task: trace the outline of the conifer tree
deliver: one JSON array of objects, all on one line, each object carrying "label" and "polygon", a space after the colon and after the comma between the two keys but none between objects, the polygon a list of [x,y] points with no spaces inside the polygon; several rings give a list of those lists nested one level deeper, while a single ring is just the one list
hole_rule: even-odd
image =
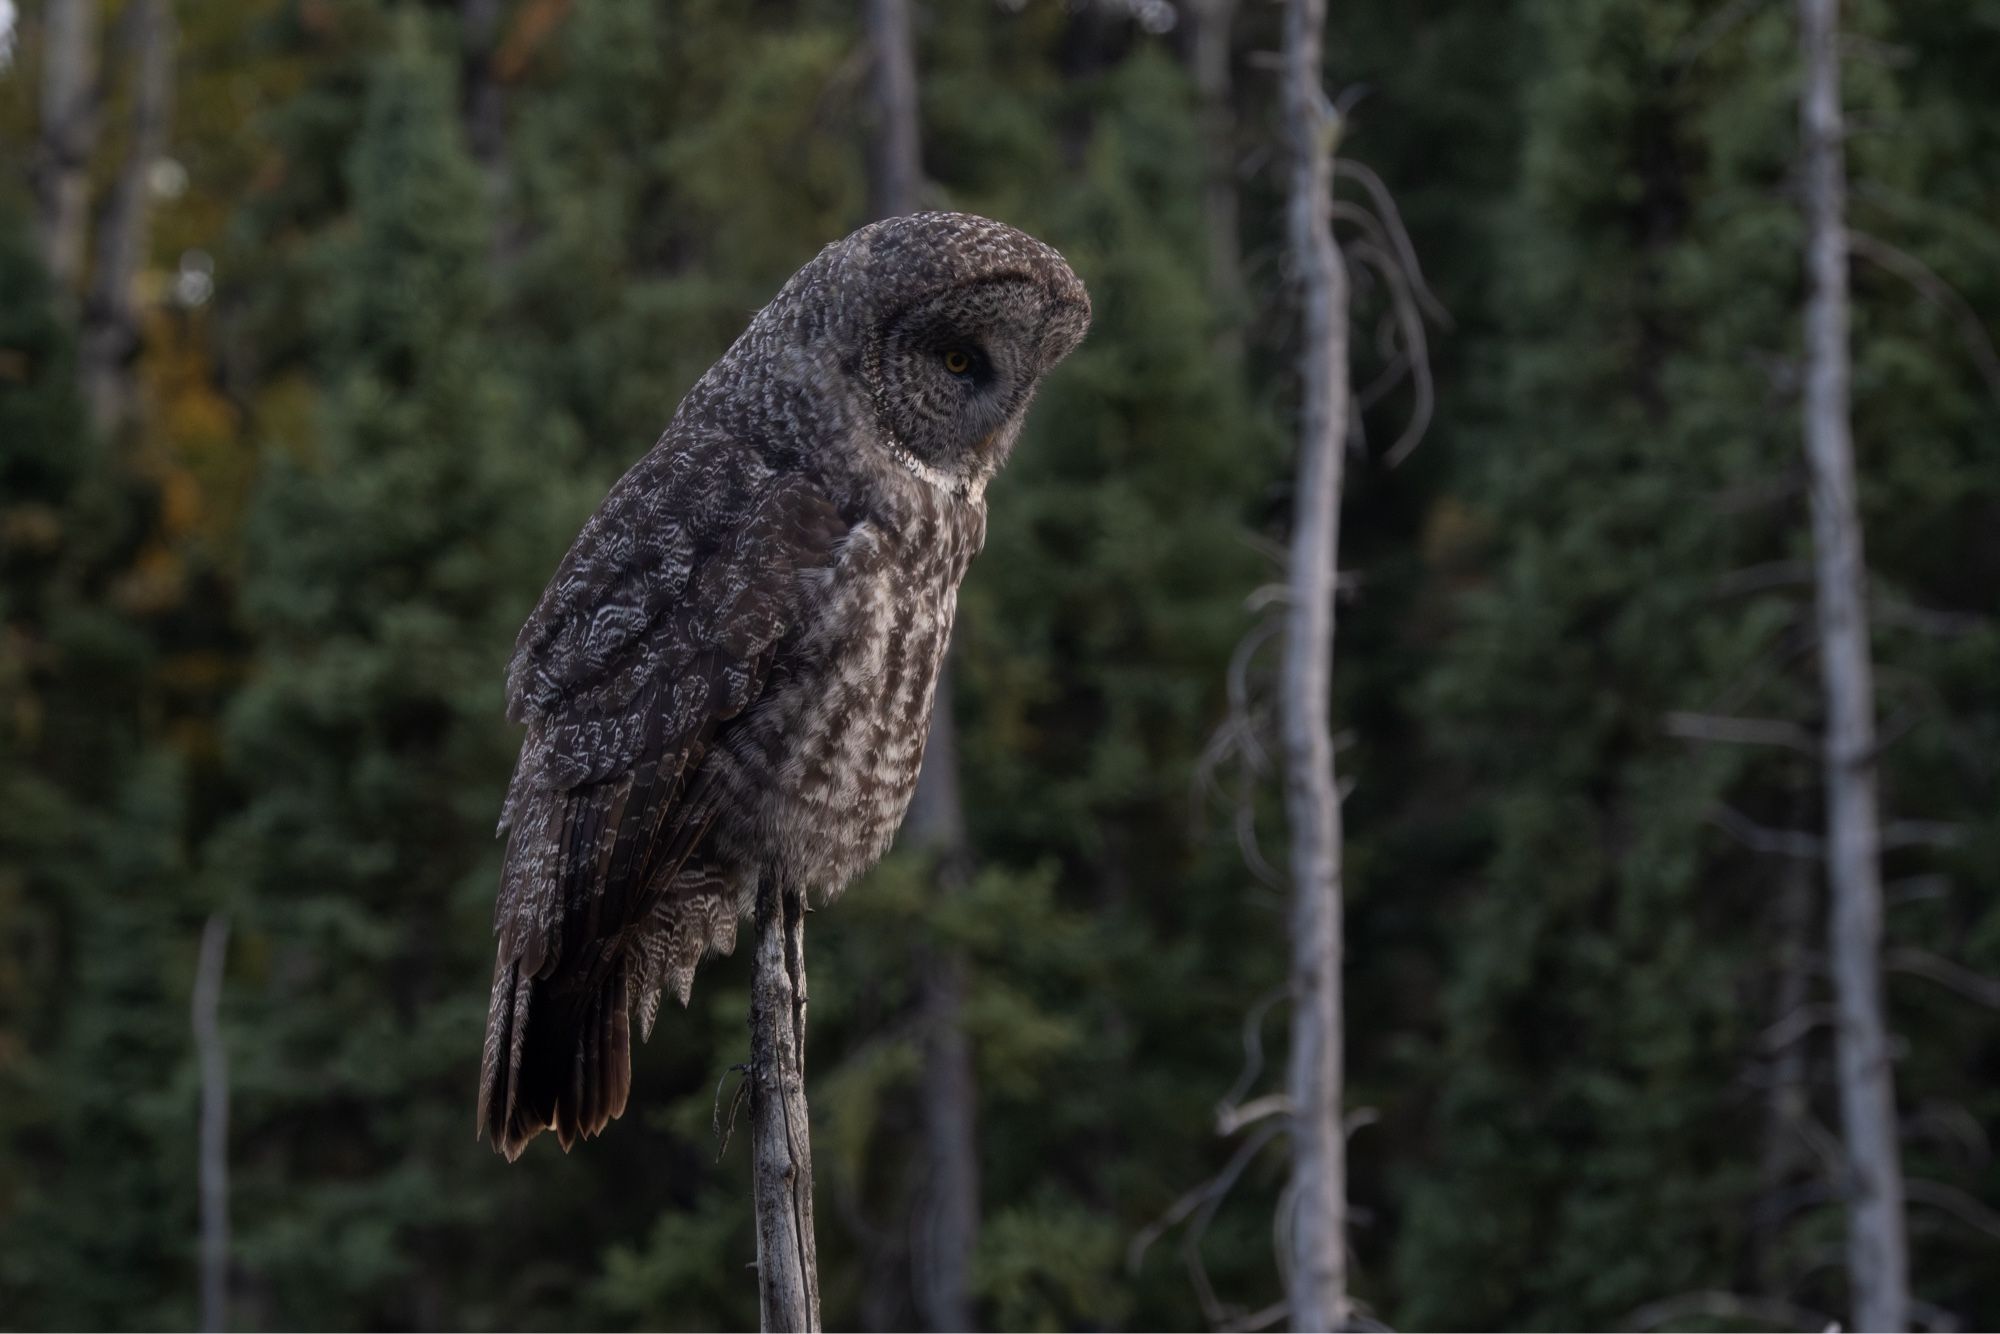
[{"label": "conifer tree", "polygon": [[346,162],[352,224],[327,236],[314,258],[325,298],[316,310],[320,407],[310,439],[275,441],[251,515],[244,601],[261,665],[229,716],[228,755],[245,804],[211,844],[210,873],[239,910],[238,969],[223,1000],[234,1042],[234,1207],[248,1318],[259,1323],[317,1322],[438,1325],[490,1308],[477,1270],[454,1263],[491,1224],[500,1186],[465,1149],[483,999],[476,981],[489,965],[485,914],[497,865],[491,826],[511,757],[499,680],[513,632],[556,551],[565,459],[539,445],[501,368],[488,323],[494,313],[482,181],[459,140],[449,77],[416,19],[403,19],[370,74],[359,135]]},{"label": "conifer tree", "polygon": [[[1785,753],[1676,738],[1675,714],[1728,712],[1792,625],[1785,592],[1725,597],[1730,572],[1768,561],[1786,539],[1788,514],[1754,502],[1789,466],[1767,370],[1790,343],[1785,299],[1794,284],[1766,239],[1791,225],[1770,187],[1783,176],[1785,64],[1765,33],[1688,60],[1701,31],[1696,5],[1582,5],[1555,0],[1528,11],[1538,68],[1529,73],[1518,181],[1497,278],[1489,430],[1459,429],[1458,521],[1443,576],[1467,581],[1455,635],[1425,682],[1433,742],[1470,782],[1484,847],[1457,919],[1432,1167],[1418,1174],[1396,1254],[1398,1318],[1409,1323],[1569,1325],[1619,1321],[1646,1302],[1692,1290],[1732,1289],[1753,1162],[1726,1147],[1748,1141],[1751,1105],[1729,1091],[1756,1029],[1743,998],[1761,994],[1761,952],[1743,914],[1768,912],[1771,865],[1710,822],[1727,807],[1765,815],[1799,780]],[[1768,685],[1749,712],[1800,706]]]},{"label": "conifer tree", "polygon": [[151,513],[149,499],[92,432],[77,388],[73,330],[9,200],[0,206],[0,442],[0,940],[0,1208],[10,1241],[0,1262],[0,1285],[17,1322],[135,1327],[186,1322],[176,1221],[192,1183],[181,1160],[175,1074],[183,1043],[174,992],[188,876],[180,853],[179,767],[144,729],[154,653],[150,635],[119,596]]}]

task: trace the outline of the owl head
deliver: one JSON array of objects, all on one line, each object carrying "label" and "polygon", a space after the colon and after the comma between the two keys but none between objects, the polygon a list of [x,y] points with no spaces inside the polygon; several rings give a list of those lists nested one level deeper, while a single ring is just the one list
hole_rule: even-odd
[{"label": "owl head", "polygon": [[852,452],[885,449],[913,470],[966,491],[979,486],[1006,460],[1039,380],[1081,342],[1090,322],[1090,301],[1082,284],[1058,252],[1018,230],[974,214],[929,212],[877,222],[833,243],[797,272],[681,403],[681,414],[697,415],[775,450]]},{"label": "owl head", "polygon": [[852,332],[860,354],[854,368],[882,434],[918,460],[948,476],[969,479],[991,476],[1011,450],[1039,380],[1079,344],[1089,325],[1091,304],[1081,282],[1058,252],[1016,229],[970,214],[931,212],[879,222],[848,237],[839,286],[857,299],[844,308],[861,316]]}]

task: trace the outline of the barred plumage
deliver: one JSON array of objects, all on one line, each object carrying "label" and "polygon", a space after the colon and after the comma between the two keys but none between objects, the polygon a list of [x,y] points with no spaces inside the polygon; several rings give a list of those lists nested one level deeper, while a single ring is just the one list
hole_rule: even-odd
[{"label": "barred plumage", "polygon": [[498,946],[480,1092],[479,1127],[511,1160],[544,1128],[568,1146],[621,1114],[629,1091],[631,1013],[649,1037],[663,991],[686,1003],[699,959],[730,950],[762,876],[825,902],[887,850],[914,788],[961,577],[985,538],[985,485],[1010,452],[1037,382],[1083,338],[1090,312],[1084,288],[1057,253],[1018,231],[969,214],[931,213],[874,224],[832,245],[798,272],[683,401],[662,439],[618,482],[579,535],[521,633],[508,675],[509,717],[528,729],[500,821],[509,844],[496,913]]}]

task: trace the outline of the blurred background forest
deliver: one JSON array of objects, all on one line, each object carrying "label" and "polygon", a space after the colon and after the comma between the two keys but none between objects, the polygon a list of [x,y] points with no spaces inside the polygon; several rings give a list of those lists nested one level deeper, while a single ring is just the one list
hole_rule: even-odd
[{"label": "blurred background forest", "polygon": [[[715,964],[636,1056],[632,1110],[567,1159],[544,1141],[511,1169],[471,1136],[502,790],[517,739],[501,712],[511,638],[578,524],[756,308],[816,249],[869,218],[869,56],[859,7],[830,0],[120,0],[0,0],[0,1055],[0,1325],[183,1328],[197,1321],[197,1053],[189,1013],[205,921],[230,924],[217,1014],[228,1065],[229,1320],[237,1327],[746,1328],[757,1319],[745,1147],[717,1155],[711,1099],[746,1047],[744,955]],[[1349,110],[1340,152],[1387,182],[1444,309],[1430,326],[1437,409],[1422,448],[1390,467],[1412,388],[1364,401],[1348,459],[1335,708],[1344,778],[1353,1291],[1398,1327],[1601,1327],[1690,1294],[1737,1294],[1648,1316],[1700,1328],[1756,1310],[1845,1310],[1822,876],[1812,836],[1820,811],[1810,529],[1799,442],[1801,251],[1796,17],[1782,0],[1352,0],[1332,6],[1326,76]],[[972,1318],[1023,1329],[1223,1326],[1274,1301],[1282,1146],[1217,1134],[1217,1103],[1269,1090],[1284,1043],[1285,896],[1246,844],[1283,866],[1277,778],[1216,738],[1233,710],[1269,711],[1270,600],[1289,520],[1297,319],[1286,291],[1277,6],[1258,0],[959,0],[915,7],[923,201],[996,215],[1059,246],[1094,292],[1097,326],[1033,412],[962,599],[955,697],[971,874],[948,899],[901,853],[814,920],[812,1093],[828,1325],[909,1328],[937,1309],[932,1222],[969,1209]],[[1854,406],[1882,731],[1888,990],[1918,1323],[2000,1325],[2000,365],[2000,3],[1850,0],[1843,54],[1854,231]],[[940,1200],[925,1158],[924,968],[936,951],[960,959],[976,1121],[977,1195]],[[1356,387],[1396,367],[1384,292],[1356,278]],[[1234,1162],[1242,1177],[1216,1207],[1137,1247],[1177,1199]],[[1686,735],[1686,715],[1756,717],[1773,746]],[[51,79],[88,105],[50,133]]]}]

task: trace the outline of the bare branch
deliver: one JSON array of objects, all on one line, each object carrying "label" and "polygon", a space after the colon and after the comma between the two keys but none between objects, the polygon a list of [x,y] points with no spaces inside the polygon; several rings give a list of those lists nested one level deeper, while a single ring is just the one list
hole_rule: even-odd
[{"label": "bare branch", "polygon": [[1878,587],[1871,598],[1871,612],[1879,622],[1937,638],[1954,638],[1983,629],[1992,623],[1992,618],[1977,613],[1920,607]]},{"label": "bare branch", "polygon": [[1802,831],[1771,829],[1756,823],[1730,806],[1718,804],[1708,812],[1708,819],[1750,850],[1763,854],[1817,860],[1824,856],[1824,841],[1820,836]]},{"label": "bare branch", "polygon": [[820,1328],[810,1136],[804,1081],[807,996],[803,951],[804,901],[797,892],[787,893],[768,876],[760,878],[756,913],[757,941],[753,964],[751,1015],[752,1044],[751,1079],[752,1160],[761,1326],[766,1331],[815,1331]]},{"label": "bare branch", "polygon": [[1948,849],[1962,845],[1965,838],[1965,826],[1952,822],[1907,819],[1890,821],[1882,827],[1881,846],[1883,850],[1917,847]]},{"label": "bare branch", "polygon": [[1913,1319],[1935,1334],[1956,1334],[1963,1327],[1961,1319],[1953,1312],[1936,1304],[1913,1296],[1909,1302],[1909,1310]]},{"label": "bare branch", "polygon": [[1244,1064],[1234,1084],[1217,1105],[1218,1123],[1227,1118],[1230,1109],[1236,1105],[1254,1084],[1261,1073],[1264,1065],[1262,1025],[1271,1008],[1287,995],[1285,988],[1274,988],[1258,1000],[1246,1014],[1242,1025],[1241,1038],[1244,1055]]},{"label": "bare branch", "polygon": [[1373,408],[1409,375],[1411,367],[1409,355],[1398,346],[1388,357],[1383,368],[1376,376],[1356,397],[1356,418]]},{"label": "bare branch", "polygon": [[1841,1142],[1817,1116],[1803,1115],[1798,1120],[1795,1127],[1799,1135],[1819,1160],[1822,1171],[1829,1181],[1840,1181],[1845,1171],[1846,1154]]},{"label": "bare branch", "polygon": [[1255,773],[1268,772],[1269,759],[1259,743],[1257,729],[1249,724],[1252,712],[1249,678],[1250,668],[1258,651],[1278,637],[1282,630],[1282,621],[1276,616],[1267,616],[1240,640],[1231,656],[1226,679],[1227,697],[1232,717],[1240,720],[1243,730],[1241,737],[1245,758]]},{"label": "bare branch", "polygon": [[1218,1136],[1232,1136],[1248,1126],[1271,1116],[1286,1116],[1292,1112],[1291,1098],[1282,1093],[1272,1093],[1240,1105],[1226,1106],[1219,1110],[1216,1129]]},{"label": "bare branch", "polygon": [[1719,597],[1743,596],[1788,587],[1811,587],[1812,573],[1810,563],[1800,560],[1785,560],[1760,564],[1729,572],[1717,580],[1714,593]]},{"label": "bare branch", "polygon": [[1246,780],[1244,798],[1237,806],[1235,829],[1239,851],[1252,875],[1267,888],[1282,891],[1286,886],[1284,878],[1262,851],[1255,827],[1255,805],[1248,792],[1249,784]]},{"label": "bare branch", "polygon": [[1992,978],[1930,952],[1912,947],[1900,947],[1886,952],[1883,964],[1887,970],[1924,978],[1986,1008],[2000,1010],[2000,979]]},{"label": "bare branch", "polygon": [[1349,249],[1355,256],[1372,267],[1383,276],[1391,292],[1391,306],[1403,339],[1402,349],[1405,354],[1415,393],[1411,417],[1396,441],[1384,455],[1385,466],[1397,467],[1418,444],[1429,427],[1435,409],[1435,393],[1423,323],[1411,288],[1405,276],[1388,255],[1369,242],[1355,242]]},{"label": "bare branch", "polygon": [[1780,682],[1787,697],[1793,692],[1788,669],[1812,655],[1814,644],[1808,616],[1802,615],[1784,629],[1770,646],[1712,696],[1704,712],[1733,715],[1748,707],[1771,684]]},{"label": "bare branch", "polygon": [[1233,801],[1233,829],[1244,863],[1256,879],[1267,888],[1283,891],[1286,882],[1263,854],[1255,826],[1257,780],[1270,771],[1271,761],[1262,739],[1262,711],[1253,703],[1249,673],[1256,653],[1277,636],[1283,625],[1278,617],[1267,615],[1248,631],[1234,648],[1226,679],[1227,714],[1206,745],[1196,767],[1194,801],[1199,814],[1199,796],[1204,791],[1222,795],[1216,772],[1232,757],[1240,758],[1242,767]]},{"label": "bare branch", "polygon": [[1765,1029],[1759,1036],[1758,1045],[1764,1051],[1774,1053],[1791,1046],[1819,1027],[1832,1027],[1838,1020],[1838,1013],[1832,1006],[1824,1004],[1805,1004],[1797,1007]]},{"label": "bare branch", "polygon": [[1992,1144],[1982,1123],[1968,1108],[1958,1103],[1928,1103],[1904,1118],[1902,1130],[1905,1138],[1911,1140],[1927,1140],[1957,1150],[1966,1165],[1977,1168],[1985,1166],[1993,1158]]},{"label": "bare branch", "polygon": [[1711,494],[1709,502],[1718,514],[1730,516],[1743,514],[1790,502],[1801,492],[1802,482],[1797,474],[1789,472],[1775,477],[1750,478],[1734,482]]},{"label": "bare branch", "polygon": [[1284,1122],[1272,1121],[1264,1124],[1242,1141],[1217,1175],[1180,1197],[1153,1223],[1136,1235],[1127,1248],[1127,1272],[1137,1273],[1149,1248],[1165,1233],[1185,1221],[1195,1219],[1181,1248],[1208,1323],[1219,1324],[1230,1316],[1216,1298],[1199,1256],[1200,1227],[1202,1231],[1258,1153],[1285,1130]]},{"label": "bare branch", "polygon": [[1950,1214],[1966,1225],[1996,1240],[2000,1240],[2000,1214],[1961,1189],[1939,1182],[1918,1178],[1909,1178],[1906,1182],[1906,1197],[1912,1204],[1924,1204]]},{"label": "bare branch", "polygon": [[1671,712],[1664,719],[1665,729],[1669,734],[1686,739],[1727,743],[1775,746],[1793,750],[1817,758],[1820,752],[1818,740],[1812,733],[1797,724],[1783,720],[1732,717],[1690,712]]},{"label": "bare branch", "polygon": [[1447,330],[1454,327],[1450,314],[1433,292],[1423,274],[1416,250],[1410,239],[1392,195],[1377,173],[1356,158],[1346,157],[1338,161],[1335,179],[1353,179],[1367,192],[1374,206],[1374,215],[1387,235],[1401,271],[1424,314]]},{"label": "bare branch", "polygon": [[1812,1310],[1780,1299],[1750,1296],[1721,1291],[1704,1290],[1684,1294],[1642,1306],[1629,1314],[1624,1321],[1624,1328],[1634,1331],[1649,1331],[1677,1321],[1692,1318],[1726,1321],[1744,1321],[1795,1330],[1823,1330],[1838,1325],[1832,1318]]},{"label": "bare branch", "polygon": [[[1844,32],[1839,48],[1842,59],[1892,69],[1905,68],[1913,64],[1916,58],[1915,52],[1906,45],[1889,42],[1854,32]],[[1860,116],[1852,116],[1849,123],[1861,120]]]},{"label": "bare branch", "polygon": [[[726,1068],[718,1078],[712,1103],[711,1132],[718,1144],[715,1162],[719,1164],[724,1158],[741,1106],[748,1099],[750,1066],[745,1062]],[[725,1118],[722,1097],[724,1087],[731,1073],[742,1075],[730,1100]]]},{"label": "bare branch", "polygon": [[1289,1314],[1289,1302],[1280,1301],[1258,1311],[1218,1326],[1218,1330],[1254,1332],[1276,1325]]},{"label": "bare branch", "polygon": [[1994,397],[2000,400],[2000,355],[1979,316],[1962,295],[1920,259],[1872,235],[1850,228],[1847,232],[1848,250],[1909,283],[1925,299],[1945,312],[1956,322],[1962,342]]},{"label": "bare branch", "polygon": [[1949,896],[1952,882],[1949,876],[1935,873],[1908,877],[1889,882],[1884,888],[1891,907],[1914,902],[1931,901]]}]

